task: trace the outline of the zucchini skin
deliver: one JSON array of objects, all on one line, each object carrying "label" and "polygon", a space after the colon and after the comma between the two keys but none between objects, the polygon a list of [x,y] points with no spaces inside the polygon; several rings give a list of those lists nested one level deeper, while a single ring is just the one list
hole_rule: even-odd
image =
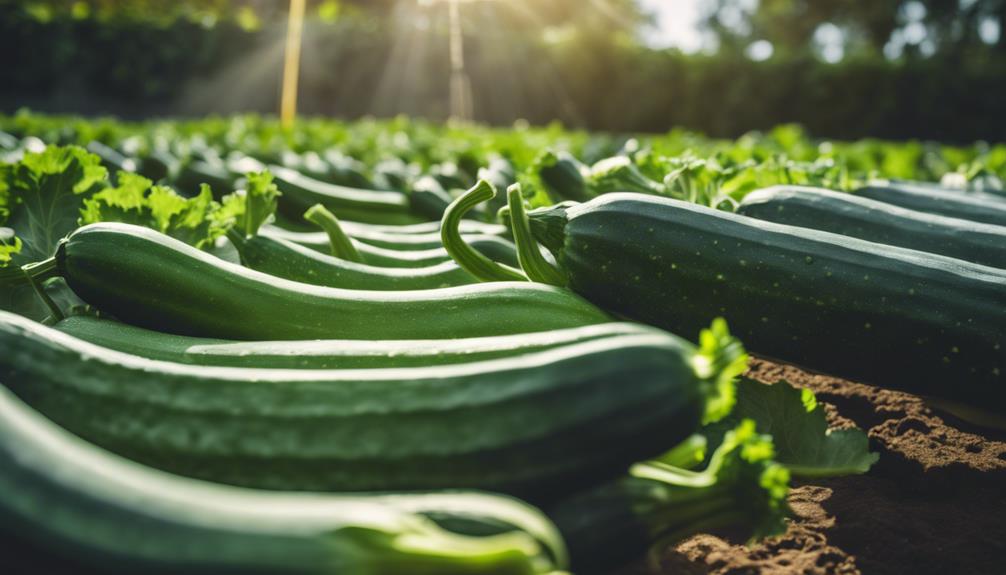
[{"label": "zucchini skin", "polygon": [[408,195],[399,192],[351,188],[319,181],[285,167],[270,165],[269,169],[274,177],[274,182],[282,193],[279,203],[279,209],[291,217],[299,217],[310,207],[316,204],[321,204],[334,213],[341,219],[378,224],[411,224],[423,222],[427,219],[411,212]]},{"label": "zucchini skin", "polygon": [[193,160],[184,164],[178,171],[172,184],[180,193],[192,196],[199,194],[201,184],[207,184],[211,187],[214,197],[218,198],[233,191],[235,177],[223,166],[200,160]]},{"label": "zucchini skin", "polygon": [[569,275],[571,288],[604,309],[679,333],[693,333],[712,317],[723,315],[751,351],[837,375],[981,406],[1000,412],[1006,411],[1006,271],[940,256],[722,212],[679,201],[636,194],[606,194],[586,204],[529,214],[536,237],[550,248]]},{"label": "zucchini skin", "polygon": [[289,280],[316,285],[359,290],[418,290],[439,288],[477,283],[476,279],[453,262],[447,262],[423,268],[392,268],[367,265],[323,254],[301,245],[278,238],[255,236],[250,238],[231,237],[231,243],[238,249],[243,265],[258,271]]},{"label": "zucchini skin", "polygon": [[992,194],[934,189],[932,187],[903,184],[888,184],[879,183],[858,189],[855,194],[863,197],[896,205],[904,208],[956,218],[1002,226],[1006,226],[1006,199]]},{"label": "zucchini skin", "polygon": [[362,291],[323,287],[289,281],[226,262],[148,228],[116,223],[98,223],[79,228],[61,243],[54,258],[57,270],[77,295],[98,309],[128,323],[177,334],[244,340],[339,338],[344,339],[433,339],[490,336],[591,325],[608,321],[607,315],[569,291],[526,283],[479,284],[432,290],[400,291]]},{"label": "zucchini skin", "polygon": [[[534,509],[506,497],[475,493],[390,495],[365,494],[343,495],[265,492],[213,484],[168,474],[127,460],[96,447],[58,427],[16,397],[8,388],[0,386],[0,496],[0,530],[7,544],[22,542],[39,549],[38,557],[24,557],[35,572],[46,572],[46,563],[61,559],[75,563],[73,572],[80,572],[81,563],[105,572],[194,574],[231,573],[322,574],[353,573],[439,573],[404,549],[397,548],[393,539],[401,535],[444,537],[443,546],[467,544],[499,555],[478,557],[487,564],[482,572],[525,574],[563,565],[564,550],[545,519]],[[504,536],[538,553],[499,553],[512,546],[495,537],[473,537],[444,530],[424,517],[430,513],[492,529],[500,525],[519,530]],[[459,568],[448,559],[438,566],[453,573]]]},{"label": "zucchini skin", "polygon": [[1006,268],[1006,226],[991,225],[912,210],[854,195],[815,188],[796,186],[777,186],[749,193],[740,203],[737,213],[762,220],[831,232],[879,243],[903,247],[943,255],[994,267]]},{"label": "zucchini skin", "polygon": [[0,344],[8,351],[0,360],[0,379],[25,402],[79,436],[132,459],[179,474],[227,483],[268,489],[362,491],[468,488],[489,489],[537,499],[623,473],[630,463],[661,453],[695,431],[704,413],[706,389],[694,372],[695,347],[667,333],[616,337],[490,361],[422,368],[355,370],[285,370],[194,366],[149,360],[101,348],[9,313],[0,321]]},{"label": "zucchini skin", "polygon": [[102,347],[150,359],[198,365],[292,369],[346,369],[404,367],[424,367],[432,365],[447,365],[500,358],[547,350],[566,345],[618,336],[650,334],[657,330],[648,326],[632,323],[608,323],[568,329],[493,337],[443,340],[330,340],[245,342],[173,335],[88,316],[72,316],[55,324],[54,328],[64,333]]},{"label": "zucchini skin", "polygon": [[[402,249],[400,245],[394,248],[377,246],[355,238],[354,245],[363,257],[367,264],[382,267],[425,267],[453,260],[442,246],[429,249]],[[500,236],[476,234],[464,236],[466,241],[473,247],[491,259],[509,265],[517,265],[516,249],[512,242]],[[262,231],[262,235],[284,239],[323,253],[329,253],[331,248],[328,236],[323,232],[292,232],[273,226],[265,226]],[[390,242],[398,238],[388,238]]]},{"label": "zucchini skin", "polygon": [[[415,224],[395,225],[373,224],[344,220],[340,219],[340,225],[348,235],[365,241],[370,237],[386,239],[386,235],[394,238],[405,236],[428,234],[439,234],[441,220],[433,220]],[[460,231],[464,234],[475,234],[505,236],[509,235],[509,228],[500,224],[482,222],[477,220],[465,219],[460,222]],[[317,232],[317,226],[304,222],[302,218],[294,220],[277,213],[276,221],[269,229],[279,228],[285,231],[300,232]]]}]

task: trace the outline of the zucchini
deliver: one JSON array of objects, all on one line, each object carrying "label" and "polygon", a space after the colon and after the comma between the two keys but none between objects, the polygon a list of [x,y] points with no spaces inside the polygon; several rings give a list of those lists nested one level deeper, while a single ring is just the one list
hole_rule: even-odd
[{"label": "zucchini", "polygon": [[[385,267],[425,267],[451,260],[446,248],[441,247],[426,249],[402,249],[401,245],[408,245],[408,238],[402,234],[395,237],[385,236],[390,245],[397,243],[398,247],[380,247],[355,238],[353,244],[368,265]],[[464,235],[466,242],[485,256],[508,265],[516,265],[517,259],[515,248],[512,242],[499,236],[479,234]],[[284,239],[323,253],[331,253],[330,237],[324,232],[291,232],[278,227],[268,225],[263,227],[261,233],[265,236]]]},{"label": "zucchini", "polygon": [[[786,469],[772,461],[773,447],[770,437],[755,433],[753,421],[747,420],[724,435],[724,440],[712,453],[707,467],[700,471],[686,470],[663,462],[667,454],[659,459],[635,464],[626,476],[570,495],[544,509],[566,540],[573,561],[572,570],[577,573],[611,573],[642,555],[652,546],[661,551],[668,546],[697,534],[728,529],[734,535],[755,540],[784,532],[789,511],[786,501],[789,475]],[[683,455],[695,455],[687,442],[674,448]]]},{"label": "zucchini", "polygon": [[529,212],[534,236],[554,253],[573,290],[609,311],[680,333],[693,332],[711,317],[724,315],[752,351],[837,375],[985,407],[1003,413],[1006,409],[1006,271],[937,255],[855,239],[826,232],[772,223],[666,198],[634,194],[608,194],[584,204]]},{"label": "zucchini", "polygon": [[281,166],[271,165],[267,167],[274,176],[274,182],[282,193],[279,205],[280,210],[290,217],[299,218],[307,209],[316,204],[322,204],[342,219],[369,223],[388,224],[410,224],[422,222],[426,219],[412,213],[408,196],[400,192],[351,188],[323,182],[308,177],[296,171]]},{"label": "zucchini", "polygon": [[720,392],[697,375],[706,366],[692,344],[665,333],[606,338],[508,358],[446,366],[350,370],[290,370],[194,366],[150,360],[98,347],[21,317],[5,313],[0,316],[0,381],[34,408],[81,437],[134,460],[183,475],[232,484],[270,489],[359,491],[470,488],[498,490],[537,500],[618,475],[634,462],[661,453],[693,433],[707,412],[707,395]]},{"label": "zucchini", "polygon": [[[442,247],[439,228],[439,221],[436,228],[431,231],[423,233],[402,233],[368,229],[352,222],[344,222],[340,221],[343,230],[352,237],[363,243],[383,248],[403,250],[422,250]],[[466,226],[466,223],[479,223],[469,220],[463,220],[460,227],[463,234],[475,240],[491,236],[504,237],[503,226],[484,224],[480,227]]]},{"label": "zucchini", "polygon": [[217,164],[199,160],[194,160],[186,163],[180,168],[172,183],[173,187],[183,194],[193,196],[198,194],[202,183],[207,183],[211,188],[215,197],[219,199],[223,195],[233,191],[235,178],[223,164]]},{"label": "zucchini", "polygon": [[323,254],[311,249],[283,239],[264,236],[245,238],[239,233],[229,233],[228,237],[240,255],[242,264],[252,269],[285,279],[316,285],[358,290],[420,290],[472,284],[478,281],[452,261],[446,261],[432,266],[419,268],[394,268],[373,266]]},{"label": "zucchini", "polygon": [[111,175],[119,171],[134,173],[138,171],[139,164],[137,160],[126,156],[117,150],[98,141],[91,141],[86,146],[87,151],[96,155],[100,158],[101,164],[106,167]]},{"label": "zucchini", "polygon": [[[371,237],[377,238],[381,241],[386,241],[389,235],[394,237],[430,234],[439,234],[440,226],[440,220],[408,225],[387,225],[345,221],[340,218],[340,224],[346,233],[365,242]],[[460,231],[465,234],[476,234],[505,236],[509,233],[509,229],[503,225],[468,219],[460,222]],[[316,226],[304,222],[302,218],[292,221],[281,214],[277,214],[277,218],[273,227],[279,227],[286,231],[302,232],[307,231],[316,231]],[[377,241],[373,244],[380,245]]]},{"label": "zucchini", "polygon": [[[0,385],[0,530],[7,544],[19,554],[34,545],[40,552],[34,557],[22,556],[31,572],[82,572],[81,565],[121,573],[262,573],[285,574],[399,573],[404,574],[544,573],[564,567],[565,554],[560,537],[541,513],[519,502],[499,496],[473,493],[392,495],[342,495],[266,492],[213,484],[172,475],[134,463],[93,446],[47,420]],[[481,527],[494,535],[480,536],[458,533],[441,526],[431,517],[467,524],[470,532]],[[47,568],[58,559],[76,564],[65,570]]]},{"label": "zucchini", "polygon": [[992,194],[977,192],[963,193],[959,191],[941,190],[926,186],[887,183],[880,181],[859,189],[854,194],[913,210],[996,225],[1006,226],[1006,199]]},{"label": "zucchini", "polygon": [[590,168],[580,162],[570,153],[563,151],[555,152],[546,150],[536,162],[538,174],[548,193],[555,201],[571,200],[576,201],[586,201],[595,195],[588,189],[587,180]]},{"label": "zucchini", "polygon": [[749,193],[738,206],[737,213],[762,220],[831,232],[880,243],[924,251],[1000,268],[1006,268],[1006,226],[998,226],[916,211],[854,195],[817,188],[794,186],[776,186]]},{"label": "zucchini", "polygon": [[58,246],[55,256],[32,270],[40,280],[57,274],[65,279],[72,290],[93,307],[129,323],[178,334],[250,340],[332,338],[355,339],[432,339],[489,336],[590,325],[609,320],[603,312],[566,290],[525,283],[479,284],[434,290],[382,292],[327,288],[283,280],[224,261],[149,228],[117,223],[96,223],[79,228]]},{"label": "zucchini", "polygon": [[624,335],[642,335],[653,332],[655,328],[633,323],[611,323],[542,332],[480,338],[441,340],[330,340],[245,342],[182,336],[158,332],[92,316],[71,316],[55,324],[54,329],[96,345],[151,359],[198,365],[296,369],[351,369],[385,367],[419,367],[474,362],[546,350],[565,345]]}]

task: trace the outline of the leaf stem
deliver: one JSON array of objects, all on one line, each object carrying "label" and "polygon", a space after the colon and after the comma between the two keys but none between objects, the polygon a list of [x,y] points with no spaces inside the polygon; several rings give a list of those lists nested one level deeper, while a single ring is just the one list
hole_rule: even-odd
[{"label": "leaf stem", "polygon": [[331,247],[332,255],[345,260],[362,263],[364,259],[356,248],[352,240],[344,231],[337,217],[321,204],[315,204],[304,213],[304,218],[322,228],[328,235]]},{"label": "leaf stem", "polygon": [[46,292],[43,283],[48,280],[59,276],[59,271],[57,266],[55,257],[51,257],[43,261],[27,264],[21,267],[21,269],[35,293],[42,301],[50,311],[55,321],[60,321],[66,317],[58,306]]},{"label": "leaf stem", "polygon": [[518,253],[518,260],[523,271],[531,281],[558,286],[566,286],[568,279],[565,274],[558,268],[545,259],[541,252],[539,245],[532,234],[528,217],[526,213],[520,184],[516,183],[507,188],[507,204],[509,208],[511,227]]},{"label": "leaf stem", "polygon": [[453,201],[444,212],[441,225],[441,236],[442,242],[449,255],[457,262],[460,267],[482,281],[529,281],[527,276],[521,271],[494,261],[479,252],[467,244],[461,236],[459,228],[462,217],[475,206],[496,196],[496,191],[492,185],[484,180],[480,180],[475,186]]}]

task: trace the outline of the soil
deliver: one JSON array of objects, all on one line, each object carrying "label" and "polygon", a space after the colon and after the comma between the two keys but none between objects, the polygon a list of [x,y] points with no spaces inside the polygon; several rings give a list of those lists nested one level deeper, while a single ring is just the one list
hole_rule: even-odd
[{"label": "soil", "polygon": [[1003,575],[1006,568],[1006,433],[977,427],[931,408],[919,396],[850,382],[763,359],[753,359],[748,375],[769,384],[783,378],[795,386],[810,388],[826,406],[830,422],[835,428],[856,425],[868,431],[872,450],[880,452],[880,461],[865,475],[796,483],[789,499],[795,515],[784,535],[748,547],[726,535],[701,534],[668,548],[654,550],[649,561],[627,567],[617,575],[675,575],[848,574],[942,574]]}]

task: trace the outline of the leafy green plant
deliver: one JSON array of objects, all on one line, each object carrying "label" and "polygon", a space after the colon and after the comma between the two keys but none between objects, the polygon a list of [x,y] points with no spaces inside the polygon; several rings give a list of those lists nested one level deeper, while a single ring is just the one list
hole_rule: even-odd
[{"label": "leafy green plant", "polygon": [[741,421],[749,419],[756,422],[760,432],[771,435],[775,449],[775,460],[786,467],[792,474],[803,477],[827,477],[866,473],[879,457],[877,453],[870,452],[868,436],[858,428],[840,429],[829,429],[823,408],[817,401],[813,392],[806,388],[798,389],[783,381],[770,385],[742,377],[737,385],[737,400],[733,412],[723,420],[705,427],[703,433],[710,446],[720,445],[729,431]]}]

